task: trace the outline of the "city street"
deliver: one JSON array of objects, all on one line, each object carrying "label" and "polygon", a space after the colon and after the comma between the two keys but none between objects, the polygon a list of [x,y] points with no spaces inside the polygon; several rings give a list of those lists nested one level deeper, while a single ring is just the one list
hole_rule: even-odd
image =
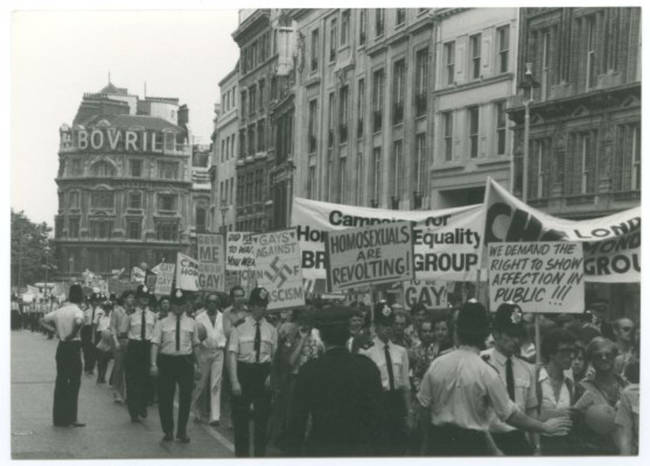
[{"label": "city street", "polygon": [[139,424],[131,423],[125,406],[113,404],[110,388],[106,385],[96,385],[96,378],[83,375],[79,399],[79,421],[88,424],[82,428],[62,428],[52,426],[52,401],[56,373],[54,357],[58,340],[47,340],[42,334],[21,330],[11,332],[11,407],[11,438],[12,458],[20,459],[182,458],[212,458],[233,456],[232,430],[223,427],[218,431],[207,426],[196,424],[190,420],[188,427],[191,444],[181,444],[176,442],[163,444],[157,407],[149,408],[149,417]]}]

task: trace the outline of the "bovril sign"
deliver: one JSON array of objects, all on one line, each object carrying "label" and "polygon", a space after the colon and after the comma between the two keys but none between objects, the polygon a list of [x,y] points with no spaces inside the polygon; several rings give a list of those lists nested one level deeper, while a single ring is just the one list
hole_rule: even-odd
[{"label": "bovril sign", "polygon": [[75,142],[76,149],[81,150],[89,150],[101,152],[155,152],[162,153],[165,144],[175,146],[175,133],[171,132],[149,131],[143,130],[139,131],[113,128],[96,128],[94,129],[82,129],[74,131],[72,140]]}]

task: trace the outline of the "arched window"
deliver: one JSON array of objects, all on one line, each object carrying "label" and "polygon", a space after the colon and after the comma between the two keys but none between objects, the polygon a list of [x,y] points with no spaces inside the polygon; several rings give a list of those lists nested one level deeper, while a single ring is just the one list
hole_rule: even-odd
[{"label": "arched window", "polygon": [[109,163],[105,161],[99,161],[92,166],[91,172],[93,176],[100,177],[115,177],[115,168]]},{"label": "arched window", "polygon": [[196,232],[199,233],[205,233],[206,231],[206,209],[202,207],[197,207],[196,210]]}]

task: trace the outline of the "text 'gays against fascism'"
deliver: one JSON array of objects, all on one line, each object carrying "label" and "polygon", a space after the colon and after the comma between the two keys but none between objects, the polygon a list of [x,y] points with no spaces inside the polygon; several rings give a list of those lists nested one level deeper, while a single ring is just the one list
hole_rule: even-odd
[{"label": "text 'gays against fascism'", "polygon": [[365,284],[375,284],[409,280],[414,279],[413,253],[413,231],[411,222],[395,222],[373,225],[360,228],[328,232],[326,242],[327,276],[329,290],[335,290]]},{"label": "text 'gays against fascism'", "polygon": [[582,244],[573,242],[521,242],[515,243],[488,244],[489,258],[488,262],[490,303],[491,309],[495,310],[502,303],[510,301],[520,305],[524,312],[545,312],[578,313],[584,311],[584,266]]}]

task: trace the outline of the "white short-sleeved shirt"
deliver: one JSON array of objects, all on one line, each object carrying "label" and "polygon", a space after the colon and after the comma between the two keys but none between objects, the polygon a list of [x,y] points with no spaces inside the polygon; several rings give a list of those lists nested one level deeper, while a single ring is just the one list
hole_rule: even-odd
[{"label": "white short-sleeved shirt", "polygon": [[461,428],[485,431],[489,428],[492,416],[495,412],[501,420],[505,421],[518,409],[515,403],[509,399],[506,388],[496,371],[481,359],[478,349],[467,346],[461,346],[456,349],[440,356],[433,361],[424,376],[417,397],[421,405],[431,409],[431,421],[433,425],[453,424]]},{"label": "white short-sleeved shirt", "polygon": [[[62,340],[69,336],[73,329],[75,324],[83,324],[84,320],[84,313],[79,307],[79,306],[73,303],[67,303],[67,304],[58,309],[47,314],[42,318],[45,322],[54,324],[58,338]],[[80,341],[80,331],[76,335],[73,339],[73,341]]]},{"label": "white short-sleeved shirt", "polygon": [[150,340],[153,332],[154,326],[156,322],[156,315],[148,307],[144,309],[136,307],[134,312],[126,316],[128,339],[140,341],[142,337],[141,333],[142,329],[142,314],[145,313],[145,340]]},{"label": "white short-sleeved shirt", "polygon": [[195,320],[183,313],[180,318],[180,323],[179,350],[176,349],[177,316],[172,313],[163,319],[157,321],[154,327],[151,342],[160,346],[160,353],[166,355],[179,356],[192,355],[194,347],[200,343],[198,339]]},{"label": "white short-sleeved shirt", "polygon": [[202,324],[206,330],[206,338],[201,343],[200,347],[202,348],[214,350],[215,349],[223,349],[226,345],[226,338],[223,327],[223,314],[217,310],[215,318],[215,323],[213,324],[207,311],[198,314],[195,319],[198,324]]},{"label": "white short-sleeved shirt", "polygon": [[102,313],[97,320],[97,330],[98,332],[102,332],[106,330],[110,330],[111,324],[111,317],[106,315],[105,313]]},{"label": "white short-sleeved shirt", "polygon": [[[409,367],[408,354],[406,349],[389,341],[388,346],[393,369],[394,385],[394,389],[409,389],[410,385],[409,380]],[[376,337],[373,340],[373,346],[367,349],[360,350],[359,354],[364,355],[371,359],[379,369],[381,378],[382,386],[384,390],[390,390],[390,383],[385,352],[386,344]]]},{"label": "white short-sleeved shirt", "polygon": [[103,309],[99,306],[93,307],[94,306],[89,306],[86,310],[84,314],[85,314],[85,318],[84,325],[91,325],[96,323],[97,316],[99,313],[103,313]]},{"label": "white short-sleeved shirt", "polygon": [[[232,330],[228,344],[228,351],[236,353],[237,360],[240,362],[251,363],[256,363],[256,354],[254,344],[256,329],[256,322],[251,316],[247,316],[244,322]],[[260,319],[260,354],[259,363],[266,363],[271,362],[277,348],[277,342],[278,338],[277,331],[265,318]]]},{"label": "white short-sleeved shirt", "polygon": [[[542,420],[549,417],[544,415],[547,411],[552,410],[567,409],[571,407],[571,394],[567,382],[568,377],[564,376],[564,380],[560,389],[558,398],[556,400],[550,377],[544,367],[541,367],[538,375],[538,381],[541,392],[540,395],[541,404],[540,409],[540,413]],[[548,436],[546,433],[542,435]]]}]

